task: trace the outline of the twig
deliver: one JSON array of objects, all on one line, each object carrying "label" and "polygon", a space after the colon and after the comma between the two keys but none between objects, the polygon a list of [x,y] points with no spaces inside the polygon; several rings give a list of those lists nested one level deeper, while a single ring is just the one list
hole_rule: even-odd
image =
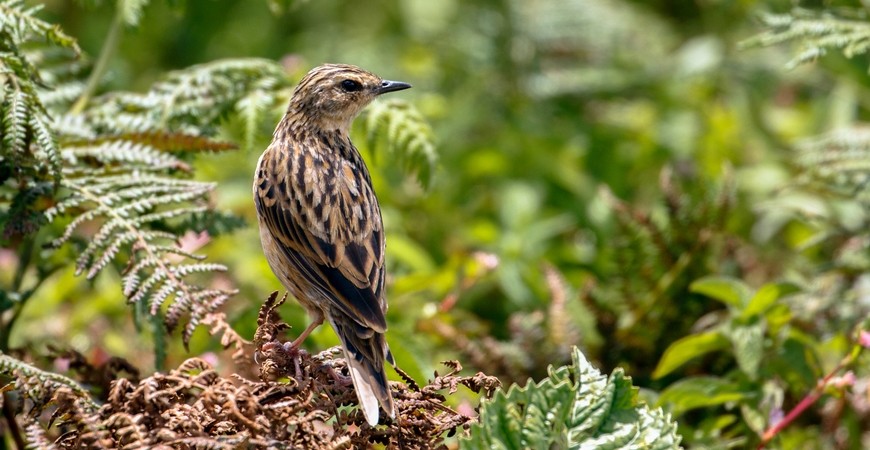
[{"label": "twig", "polygon": [[89,77],[86,85],[82,93],[72,107],[69,113],[76,114],[81,113],[87,105],[90,99],[96,91],[101,80],[108,68],[109,62],[117,47],[119,42],[121,33],[124,23],[124,16],[121,6],[117,7],[104,43],[94,67]]},{"label": "twig", "polygon": [[756,449],[762,450],[777,434],[788,426],[821,397],[832,378],[844,369],[850,366],[861,352],[863,348],[863,346],[855,344],[848,355],[842,359],[836,367],[824,377],[818,381],[815,387],[781,420],[774,424],[763,433],[761,441]]},{"label": "twig", "polygon": [[1,395],[5,396],[2,400],[2,414],[7,423],[7,429],[18,449],[23,450],[27,447],[26,443],[23,437],[18,423],[15,418],[15,413],[12,408],[12,398],[8,392],[3,392]]}]

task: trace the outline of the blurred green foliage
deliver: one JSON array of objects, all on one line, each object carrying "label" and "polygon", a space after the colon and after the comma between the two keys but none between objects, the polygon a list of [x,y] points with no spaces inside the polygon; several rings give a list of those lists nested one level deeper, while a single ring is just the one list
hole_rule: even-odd
[{"label": "blurred green foliage", "polygon": [[[422,114],[412,119],[417,133],[432,134],[434,149],[389,130],[391,109],[379,104],[355,124],[353,137],[369,162],[387,226],[390,344],[400,365],[415,378],[428,378],[440,360],[459,358],[469,366],[517,383],[547,376],[547,366],[568,364],[574,344],[605,373],[621,366],[644,391],[641,396],[675,414],[685,446],[704,448],[742,447],[759,443],[762,433],[836,367],[870,310],[870,142],[865,123],[870,115],[867,43],[868,12],[860,1],[806,1],[460,0],[284,1],[219,0],[84,2],[53,0],[40,15],[78,39],[87,62],[99,59],[108,33],[119,28],[119,42],[96,93],[123,90],[145,92],[168,72],[224,58],[260,58],[280,62],[289,81],[265,86],[220,116],[216,137],[241,144],[240,151],[198,155],[193,158],[196,180],[218,182],[211,203],[247,221],[232,233],[218,233],[200,252],[228,267],[224,283],[240,290],[224,307],[238,332],[252,336],[259,300],[280,287],[261,255],[250,193],[254,164],[282,113],[289,87],[308,69],[323,62],[352,63],[415,86],[400,99]],[[84,353],[125,355],[143,366],[151,362],[146,336],[133,341],[116,273],[107,271],[88,285],[72,275],[72,267],[52,266],[9,336],[11,346],[36,350],[50,342],[66,342]],[[870,429],[867,359],[861,356],[852,368],[858,378],[850,392],[835,389],[777,437],[782,448],[862,448]],[[0,281],[8,293],[17,278],[18,242],[7,239],[0,254]],[[314,349],[338,344],[333,332],[322,326],[306,344]],[[217,351],[217,343],[201,330],[193,335],[191,352]],[[176,363],[188,356],[175,338],[168,340],[168,358]],[[295,331],[308,321],[300,308],[286,307]],[[65,255],[44,253],[46,264]],[[126,8],[120,22],[115,13],[117,5]]]}]

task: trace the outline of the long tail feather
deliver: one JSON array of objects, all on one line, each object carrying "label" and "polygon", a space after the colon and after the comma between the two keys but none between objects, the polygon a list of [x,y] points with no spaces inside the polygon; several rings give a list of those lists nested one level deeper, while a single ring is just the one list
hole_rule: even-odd
[{"label": "long tail feather", "polygon": [[389,417],[395,418],[395,407],[386,376],[384,365],[386,355],[390,353],[383,334],[361,326],[348,318],[344,317],[331,317],[330,321],[341,341],[353,383],[362,409],[367,422],[372,426],[377,425],[379,417],[378,406],[382,407]]}]

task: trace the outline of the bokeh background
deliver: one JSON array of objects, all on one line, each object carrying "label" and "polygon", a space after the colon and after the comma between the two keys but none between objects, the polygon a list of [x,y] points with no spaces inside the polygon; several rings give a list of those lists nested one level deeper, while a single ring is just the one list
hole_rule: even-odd
[{"label": "bokeh background", "polygon": [[[260,57],[283,62],[291,87],[308,69],[324,62],[354,63],[388,78],[410,82],[415,88],[392,95],[417,107],[430,125],[438,159],[430,181],[422,180],[388,152],[374,152],[360,123],[352,135],[369,162],[386,223],[389,282],[388,340],[401,366],[417,379],[428,379],[444,359],[459,359],[467,369],[499,376],[505,384],[544,377],[548,366],[568,363],[573,345],[605,372],[622,366],[648,399],[674,411],[688,446],[743,445],[801,397],[846,354],[853,330],[869,309],[867,182],[851,193],[804,181],[815,167],[807,155],[860,133],[868,114],[868,56],[832,51],[807,64],[787,66],[800,49],[800,42],[769,46],[743,44],[769,28],[763,14],[790,13],[796,7],[847,14],[851,21],[866,21],[861,1],[397,0],[350,1],[154,0],[145,7],[138,27],[125,27],[102,90],[145,90],[165,72],[223,58]],[[197,156],[195,177],[219,183],[213,204],[244,219],[246,224],[228,234],[200,239],[203,253],[231,268],[219,283],[241,290],[224,308],[237,331],[250,339],[255,328],[257,307],[270,292],[282,289],[262,257],[250,189],[254,166],[285,106],[274,104],[248,143],[240,120],[227,119],[221,137],[242,144],[238,151]],[[13,336],[12,346],[37,346],[60,341],[95,357],[122,355],[144,368],[153,367],[152,339],[135,328],[118,286],[119,276],[108,271],[91,284],[73,276],[72,268],[58,272],[30,303]],[[866,363],[859,359],[855,392],[821,402],[799,425],[784,432],[782,444],[860,448],[867,429]],[[92,58],[99,54],[115,10],[114,2],[47,1],[44,16],[60,24]],[[775,299],[775,313],[751,316],[690,286],[707,276],[731,277],[750,291],[786,281],[794,288]],[[668,370],[657,370],[667,349],[680,339],[724,326],[739,331]],[[175,336],[170,338],[169,367],[194,354],[211,354],[229,364],[216,341],[200,329],[187,353]],[[339,343],[329,327],[321,327],[305,344],[312,351]],[[297,332],[308,323],[302,309],[290,302],[281,311]],[[688,379],[704,380],[687,390],[669,389]]]}]

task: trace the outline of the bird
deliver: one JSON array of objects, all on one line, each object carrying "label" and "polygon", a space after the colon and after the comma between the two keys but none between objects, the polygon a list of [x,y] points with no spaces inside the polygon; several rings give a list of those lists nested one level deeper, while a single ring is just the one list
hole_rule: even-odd
[{"label": "bird", "polygon": [[385,234],[380,208],[367,166],[348,135],[353,119],[379,95],[411,88],[409,83],[386,80],[357,66],[342,64],[324,64],[310,70],[296,86],[284,115],[276,127],[271,142],[259,159],[255,170],[253,190],[261,242],[269,266],[282,284],[307,311],[312,323],[285,348],[295,351],[315,328],[328,321],[339,338],[363,415],[370,426],[376,426],[379,420],[379,404],[389,417],[395,418],[396,408],[387,382],[384,361],[396,366],[385,337],[387,304],[385,296]]}]

